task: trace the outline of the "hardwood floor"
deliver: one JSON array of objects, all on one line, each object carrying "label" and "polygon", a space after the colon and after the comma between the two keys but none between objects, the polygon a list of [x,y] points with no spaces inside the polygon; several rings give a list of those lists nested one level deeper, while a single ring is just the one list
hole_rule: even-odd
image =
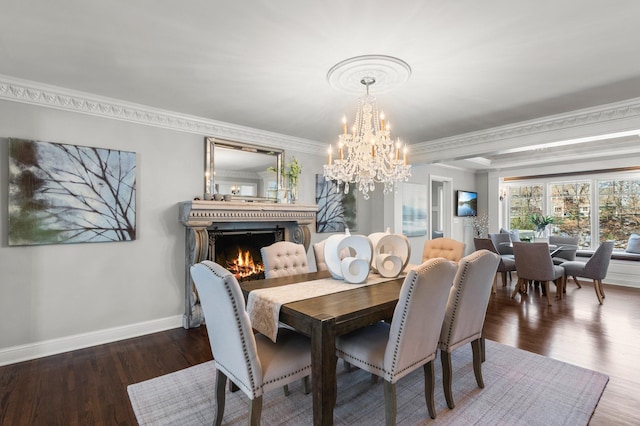
[{"label": "hardwood floor", "polygon": [[[0,367],[0,425],[94,425],[137,424],[126,391],[127,385],[191,366],[212,359],[205,327],[190,330],[178,329],[11,365]],[[605,285],[606,298],[603,306],[598,305],[592,285],[588,283],[580,290],[569,280],[566,298],[549,307],[539,292],[531,292],[523,298],[510,299],[510,292],[515,282],[508,289],[500,286],[490,302],[485,323],[486,338],[608,374],[610,379],[592,419],[591,425],[623,425],[640,424],[640,296],[640,290]]]}]

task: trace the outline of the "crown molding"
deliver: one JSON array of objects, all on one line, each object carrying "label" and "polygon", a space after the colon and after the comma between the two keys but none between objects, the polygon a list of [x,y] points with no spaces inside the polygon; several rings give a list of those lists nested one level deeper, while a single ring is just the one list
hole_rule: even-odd
[{"label": "crown molding", "polygon": [[488,146],[496,149],[513,148],[534,144],[579,138],[596,135],[640,129],[640,97],[629,100],[573,111],[565,113],[469,133],[415,144],[411,146],[412,156],[420,160],[435,160],[452,157],[452,150],[457,150],[465,157],[472,157],[477,153],[486,152]]},{"label": "crown molding", "polygon": [[284,149],[285,148],[301,152],[317,154],[325,151],[325,144],[314,141],[214,120],[182,114],[78,91],[0,75],[0,99],[90,115],[183,132],[215,137]]}]

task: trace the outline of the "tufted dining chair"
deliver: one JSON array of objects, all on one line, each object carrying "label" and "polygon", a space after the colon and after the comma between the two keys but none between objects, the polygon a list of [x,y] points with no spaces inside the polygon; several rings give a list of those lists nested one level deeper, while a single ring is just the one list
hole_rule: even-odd
[{"label": "tufted dining chair", "polygon": [[600,305],[605,297],[604,291],[602,287],[602,280],[606,277],[614,245],[614,240],[601,243],[589,260],[586,263],[578,261],[570,261],[562,263],[566,281],[566,277],[572,276],[577,285],[581,288],[580,284],[577,277],[583,277],[592,279],[594,283],[594,289]]},{"label": "tufted dining chair", "polygon": [[387,425],[395,424],[397,411],[396,382],[419,367],[423,367],[425,378],[425,398],[430,418],[436,418],[434,398],[434,364],[440,331],[445,313],[447,299],[457,268],[453,263],[443,258],[429,260],[409,271],[403,282],[391,323],[379,322],[336,338],[336,355],[354,366],[383,378],[384,383],[385,416]]},{"label": "tufted dining chair", "polygon": [[301,274],[309,272],[308,267],[308,263],[305,249],[303,245],[287,241],[279,241],[260,249],[264,268],[265,278],[271,278],[295,275]]},{"label": "tufted dining chair", "polygon": [[284,329],[279,331],[276,344],[264,335],[254,335],[242,292],[236,278],[228,271],[216,263],[209,261],[204,261],[191,267],[190,272],[200,298],[216,369],[216,382],[215,389],[216,411],[215,425],[220,425],[224,414],[225,402],[225,385],[228,377],[232,379],[233,383],[249,397],[249,425],[260,425],[263,393],[285,385],[311,374],[311,355],[309,339],[290,330]]},{"label": "tufted dining chair", "polygon": [[[328,270],[325,259],[324,252],[325,239],[321,241],[313,244],[313,249],[316,265],[316,271],[324,271]],[[341,251],[339,255],[340,259],[350,256],[349,248],[346,248]]]},{"label": "tufted dining chair", "polygon": [[513,242],[513,246],[518,280],[511,297],[513,299],[518,292],[526,294],[529,281],[536,281],[544,283],[547,301],[549,306],[552,305],[549,287],[549,282],[552,281],[557,285],[556,299],[562,298],[562,294],[564,287],[564,270],[562,266],[553,264],[549,250],[549,245],[545,242],[531,243],[517,242]]},{"label": "tufted dining chair", "polygon": [[484,347],[482,337],[482,330],[496,270],[500,261],[500,256],[496,253],[482,248],[461,259],[458,265],[458,269],[449,293],[445,316],[441,329],[438,345],[442,364],[444,392],[448,407],[454,409],[454,403],[452,389],[452,371],[451,352],[467,343],[471,343],[474,373],[478,387],[484,388],[481,365],[484,360]]},{"label": "tufted dining chair", "polygon": [[456,262],[462,258],[464,254],[465,244],[462,242],[445,237],[430,240],[426,240],[424,244],[422,258],[422,263],[429,259],[438,258],[444,258]]},{"label": "tufted dining chair", "polygon": [[500,255],[492,240],[488,238],[474,238],[475,250],[487,250],[500,256],[499,265],[498,263],[496,274],[494,274],[493,289],[493,293],[497,293],[497,274],[499,273],[502,275],[503,287],[506,287],[508,282],[511,283],[511,272],[516,270],[514,256],[506,255]]}]

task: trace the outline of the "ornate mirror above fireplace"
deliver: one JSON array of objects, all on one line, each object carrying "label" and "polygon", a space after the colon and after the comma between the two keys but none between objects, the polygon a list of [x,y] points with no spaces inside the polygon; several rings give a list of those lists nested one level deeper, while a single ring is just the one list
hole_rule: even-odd
[{"label": "ornate mirror above fireplace", "polygon": [[205,140],[205,194],[230,194],[235,200],[258,201],[268,201],[275,202],[277,198],[277,189],[281,187],[280,174],[267,169],[280,170],[283,159],[284,151],[279,149],[255,146],[208,137]]}]

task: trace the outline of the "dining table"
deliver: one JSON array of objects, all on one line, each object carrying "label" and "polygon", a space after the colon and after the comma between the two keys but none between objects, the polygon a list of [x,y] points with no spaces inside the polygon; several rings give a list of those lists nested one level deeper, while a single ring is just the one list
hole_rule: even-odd
[{"label": "dining table", "polygon": [[[252,292],[258,291],[264,293],[274,288],[276,294],[286,294],[302,285],[314,284],[317,280],[323,286],[331,286],[333,281],[339,286],[339,291],[318,295],[312,293],[301,299],[289,301],[291,298],[284,297],[284,302],[279,306],[278,321],[309,337],[311,342],[313,424],[318,425],[333,425],[333,411],[337,393],[335,340],[337,336],[342,335],[382,320],[390,320],[398,300],[401,287],[404,280],[403,276],[392,278],[386,278],[375,276],[372,284],[345,286],[343,280],[333,280],[328,271],[321,271],[283,277],[246,281],[240,283],[245,298],[248,302]],[[248,312],[250,303],[246,303]]]}]

